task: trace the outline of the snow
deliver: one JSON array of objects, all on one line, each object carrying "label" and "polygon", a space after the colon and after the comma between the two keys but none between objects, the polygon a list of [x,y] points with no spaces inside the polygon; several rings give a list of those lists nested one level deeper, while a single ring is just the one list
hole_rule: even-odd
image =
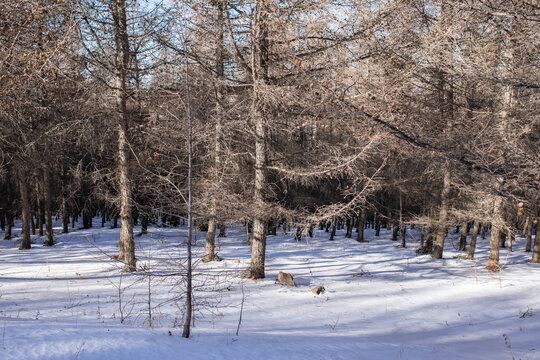
[{"label": "snow", "polygon": [[[121,273],[122,265],[109,257],[116,253],[119,230],[107,228],[77,229],[68,234],[60,234],[61,227],[55,228],[57,244],[51,248],[41,246],[45,238],[34,236],[32,250],[17,250],[20,239],[0,242],[0,360],[65,359],[191,359],[490,359],[540,359],[540,265],[529,263],[530,253],[524,253],[525,239],[517,237],[512,254],[501,248],[502,273],[494,274],[483,268],[487,261],[489,240],[478,240],[476,261],[458,258],[458,234],[449,233],[443,261],[415,253],[419,236],[415,231],[408,231],[408,247],[404,249],[390,239],[390,233],[383,229],[377,238],[371,230],[366,230],[367,244],[344,238],[344,231],[338,231],[334,241],[328,241],[328,232],[316,231],[315,238],[296,243],[293,232],[268,237],[267,258],[267,279],[260,281],[242,279],[238,274],[249,265],[250,247],[246,245],[244,227],[228,228],[228,237],[218,239],[219,254],[225,260],[218,263],[196,263],[195,323],[190,340],[182,338],[184,282],[181,275],[186,228],[149,227],[149,235],[136,237],[138,264],[149,270],[130,274]],[[290,272],[298,284],[296,288],[276,284],[278,271]],[[204,253],[204,233],[198,232],[195,249],[197,259]],[[149,327],[148,304],[149,283],[154,326]],[[317,296],[308,291],[316,285],[323,285],[327,291]],[[242,299],[244,303],[240,331],[236,337]],[[121,324],[119,286],[125,320]],[[21,234],[19,223],[13,234]]]}]

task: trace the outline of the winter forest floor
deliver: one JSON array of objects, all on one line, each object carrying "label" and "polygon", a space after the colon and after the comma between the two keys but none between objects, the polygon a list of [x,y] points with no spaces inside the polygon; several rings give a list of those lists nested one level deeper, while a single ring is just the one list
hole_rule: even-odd
[{"label": "winter forest floor", "polygon": [[[458,235],[451,231],[447,240],[443,261],[415,253],[419,236],[414,230],[407,233],[408,247],[404,249],[390,239],[390,233],[383,229],[377,238],[371,230],[366,230],[367,244],[344,238],[344,231],[338,231],[335,241],[328,241],[328,233],[317,231],[314,239],[296,243],[293,232],[268,237],[266,279],[262,281],[244,280],[238,274],[249,265],[250,247],[246,245],[244,227],[228,228],[228,237],[218,239],[222,262],[196,263],[195,322],[190,339],[181,338],[184,282],[181,274],[186,229],[150,227],[147,235],[136,237],[138,265],[148,270],[123,275],[120,264],[109,258],[117,252],[118,229],[103,228],[77,229],[68,234],[60,234],[61,228],[55,228],[57,244],[51,248],[41,246],[44,238],[34,237],[32,250],[17,250],[18,237],[11,241],[0,240],[0,360],[63,359],[191,359],[513,359],[540,359],[540,265],[529,264],[530,253],[524,253],[525,240],[517,237],[512,254],[501,250],[502,273],[495,274],[485,270],[489,241],[479,239],[475,261],[458,258]],[[295,288],[274,283],[279,271],[291,272],[299,286]],[[196,259],[204,254],[204,232],[197,234]],[[316,285],[323,285],[327,291],[317,296],[308,291]],[[242,324],[236,335],[243,298]],[[152,328],[150,324],[149,306],[152,314]],[[18,225],[13,234],[21,234]]]}]

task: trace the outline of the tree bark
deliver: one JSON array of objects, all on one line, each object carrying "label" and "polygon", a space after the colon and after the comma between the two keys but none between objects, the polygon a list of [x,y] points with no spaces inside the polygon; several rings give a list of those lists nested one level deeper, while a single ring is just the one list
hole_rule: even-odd
[{"label": "tree bark", "polygon": [[31,219],[30,201],[28,191],[28,186],[26,182],[26,175],[23,170],[20,170],[18,178],[21,201],[22,223],[22,243],[19,249],[31,249],[30,227]]},{"label": "tree bark", "polygon": [[527,219],[527,230],[526,247],[525,251],[528,252],[532,251],[531,250],[532,240],[532,232],[533,222],[532,217],[528,216]]},{"label": "tree bark", "polygon": [[62,221],[62,225],[63,233],[68,233],[69,231],[69,214],[67,210],[65,197],[63,195],[62,198],[61,211]]},{"label": "tree bark", "polygon": [[439,212],[439,223],[437,227],[437,230],[434,248],[433,251],[433,257],[437,259],[442,259],[443,255],[444,244],[447,233],[447,229],[446,225],[448,214],[448,203],[450,192],[450,172],[447,165],[444,170],[443,184],[443,188],[441,194],[441,204]]},{"label": "tree bark", "polygon": [[398,222],[394,220],[392,222],[392,241],[397,241],[397,237],[399,229]]},{"label": "tree bark", "polygon": [[352,217],[350,216],[349,215],[346,219],[346,228],[347,226],[346,234],[346,238],[351,238],[352,236],[353,227],[352,222]]},{"label": "tree bark", "polygon": [[423,224],[421,224],[420,226],[419,224],[420,232],[420,245],[419,249],[423,249],[425,245],[425,227],[427,227]]},{"label": "tree bark", "polygon": [[4,240],[10,240],[12,237],[12,230],[14,223],[14,217],[12,212],[10,211],[12,210],[8,210],[6,214],[6,224]]},{"label": "tree bark", "polygon": [[255,126],[255,169],[254,202],[257,209],[254,219],[250,275],[251,279],[263,279],[265,275],[266,228],[266,220],[264,216],[264,191],[266,184],[266,152],[267,126],[263,106],[262,86],[268,81],[268,11],[264,0],[256,0],[253,28],[252,59],[252,114],[252,119]]},{"label": "tree bark", "polygon": [[127,89],[128,73],[130,66],[130,54],[129,41],[127,29],[126,0],[113,0],[112,7],[112,12],[114,23],[114,31],[116,55],[115,64],[115,97],[118,114],[117,128],[118,138],[118,171],[119,179],[120,207],[121,227],[118,259],[123,259],[125,264],[124,271],[131,272],[136,270],[135,248],[133,230],[132,207],[132,193],[129,166],[128,116],[126,107],[127,99]]},{"label": "tree bark", "polygon": [[466,251],[467,239],[468,231],[469,229],[468,222],[464,222],[461,227],[461,233],[460,238],[459,251]]},{"label": "tree bark", "polygon": [[149,222],[148,215],[144,214],[142,215],[141,226],[141,234],[143,235],[148,233],[148,226]]},{"label": "tree bark", "polygon": [[474,223],[468,252],[468,259],[474,259],[475,250],[476,246],[477,238],[479,232],[480,222],[476,220]]},{"label": "tree bark", "polygon": [[[500,271],[499,262],[500,234],[504,236],[504,232],[500,225],[504,223],[503,204],[503,200],[500,196],[496,195],[494,202],[494,211],[493,209],[494,219],[491,229],[490,250],[488,263],[486,267],[489,270],[496,272]],[[498,179],[497,189],[500,189],[502,186],[502,180]]]},{"label": "tree bark", "polygon": [[533,251],[531,263],[540,263],[540,239],[538,239],[538,235],[539,233],[538,229],[540,226],[540,217],[536,217],[535,237]]},{"label": "tree bark", "polygon": [[337,219],[333,219],[332,222],[332,227],[330,235],[329,240],[334,240],[336,233],[337,224],[336,224],[338,220]]},{"label": "tree bark", "polygon": [[46,246],[53,246],[54,244],[53,230],[52,213],[52,189],[50,171],[49,167],[45,164],[43,171],[44,205],[44,213],[46,229],[46,240],[44,244]]},{"label": "tree bark", "polygon": [[299,242],[302,240],[302,232],[303,230],[301,226],[297,226],[296,232],[295,235],[295,240]]},{"label": "tree bark", "polygon": [[359,211],[358,218],[358,225],[357,229],[358,229],[356,242],[365,242],[364,235],[364,225],[366,218],[365,220],[366,215],[366,211],[363,209]]},{"label": "tree bark", "polygon": [[208,230],[206,235],[205,256],[202,260],[205,263],[213,261],[221,261],[221,259],[215,252],[215,238],[217,226],[215,218],[210,218],[208,225]]}]

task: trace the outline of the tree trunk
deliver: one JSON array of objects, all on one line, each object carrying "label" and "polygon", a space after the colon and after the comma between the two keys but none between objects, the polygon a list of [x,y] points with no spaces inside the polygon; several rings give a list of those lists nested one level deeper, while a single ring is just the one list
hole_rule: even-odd
[{"label": "tree trunk", "polygon": [[192,150],[193,146],[192,141],[192,124],[190,95],[189,82],[189,75],[188,68],[189,62],[186,62],[185,69],[186,88],[187,106],[188,128],[188,230],[187,253],[186,305],[185,319],[182,336],[189,339],[191,322],[193,312],[192,305],[192,249],[193,227],[193,202],[192,179],[192,159],[193,155]]},{"label": "tree trunk", "polygon": [[14,223],[14,217],[12,212],[10,211],[12,210],[8,210],[6,214],[6,224],[4,240],[10,240],[12,237],[12,230]]},{"label": "tree trunk", "polygon": [[431,254],[433,250],[433,245],[435,228],[433,225],[429,225],[428,228],[426,239],[426,243],[424,251],[425,254]]},{"label": "tree trunk", "polygon": [[508,245],[508,251],[511,252],[513,251],[512,247],[515,239],[515,231],[516,231],[512,224],[510,225],[507,231]]},{"label": "tree trunk", "polygon": [[219,261],[223,260],[215,253],[215,238],[217,226],[215,218],[210,218],[208,225],[208,230],[206,235],[205,256],[202,260],[205,263],[213,261]]},{"label": "tree trunk", "polygon": [[401,227],[401,245],[404,249],[406,246],[406,226],[404,223]]},{"label": "tree trunk", "polygon": [[329,240],[334,240],[334,239],[336,232],[337,225],[336,222],[338,221],[337,219],[333,219],[332,224],[332,229],[330,235]]},{"label": "tree trunk", "polygon": [[226,225],[222,222],[221,221],[218,225],[219,230],[218,237],[226,237]]},{"label": "tree trunk", "polygon": [[49,166],[45,165],[43,170],[44,194],[44,214],[46,229],[46,240],[44,244],[46,246],[53,246],[54,244],[53,232],[52,211],[52,187],[51,182],[50,171]]},{"label": "tree trunk", "polygon": [[349,215],[346,219],[346,228],[347,226],[346,234],[346,238],[351,238],[352,236],[353,227],[352,224],[352,217],[350,216]]},{"label": "tree trunk", "polygon": [[31,235],[36,235],[36,224],[34,220],[35,216],[35,215],[30,208],[30,221],[31,231]]},{"label": "tree trunk", "polygon": [[264,111],[262,88],[268,79],[268,55],[269,45],[267,24],[268,20],[267,6],[263,0],[256,0],[253,28],[252,61],[252,106],[251,113],[253,122],[255,126],[255,169],[254,202],[257,209],[254,219],[250,275],[251,279],[261,279],[265,278],[266,222],[264,215],[265,203],[264,191],[266,184],[266,152],[267,126]]},{"label": "tree trunk", "polygon": [[444,244],[447,233],[447,229],[446,225],[448,214],[448,203],[450,192],[450,172],[447,164],[444,170],[443,187],[441,194],[441,204],[439,212],[439,223],[437,227],[436,239],[433,251],[433,257],[437,259],[442,259],[443,255]]},{"label": "tree trunk", "polygon": [[392,222],[392,241],[397,241],[397,237],[399,229],[398,222],[394,220]]},{"label": "tree trunk", "polygon": [[476,246],[478,231],[479,233],[480,222],[478,221],[474,221],[473,229],[472,232],[471,237],[468,254],[468,259],[474,259],[475,250]]},{"label": "tree trunk", "polygon": [[69,223],[69,214],[66,207],[66,202],[64,196],[62,196],[61,213],[62,219],[62,223],[63,233],[68,233]]},{"label": "tree trunk", "polygon": [[468,222],[464,222],[461,227],[461,233],[460,238],[459,251],[466,251],[467,239],[468,231],[469,229]]},{"label": "tree trunk", "polygon": [[277,233],[277,220],[273,219],[270,219],[268,225],[269,235],[274,235],[274,237]]},{"label": "tree trunk", "polygon": [[483,241],[484,240],[486,239],[487,229],[489,224],[484,222],[484,223],[481,224],[482,229],[481,233],[481,237]]},{"label": "tree trunk", "polygon": [[540,239],[538,239],[538,235],[539,233],[538,229],[540,226],[540,217],[536,217],[535,237],[533,251],[531,263],[540,263]]},{"label": "tree trunk", "polygon": [[420,226],[419,224],[420,232],[420,245],[419,249],[423,249],[425,244],[425,226],[426,225],[422,224]]},{"label": "tree trunk", "polygon": [[127,100],[127,89],[128,73],[130,66],[130,51],[128,34],[127,30],[126,7],[126,0],[113,0],[112,12],[114,23],[114,31],[116,55],[115,67],[115,97],[118,114],[117,128],[118,138],[118,167],[119,183],[121,227],[118,259],[123,259],[125,264],[124,271],[131,272],[136,270],[135,246],[133,232],[132,203],[132,198],[131,182],[129,170],[128,120],[126,104]]},{"label": "tree trunk", "polygon": [[142,215],[141,226],[141,234],[143,235],[148,233],[148,228],[149,220],[147,215],[145,214]]},{"label": "tree trunk", "polygon": [[527,230],[526,247],[525,251],[528,252],[532,251],[531,250],[532,240],[532,232],[533,222],[532,217],[528,216],[527,219]]},{"label": "tree trunk", "polygon": [[[503,208],[503,200],[500,196],[496,195],[494,203],[494,220],[495,220],[492,224],[491,231],[490,250],[488,263],[486,267],[489,270],[496,272],[500,271],[499,262],[500,235],[504,233],[502,228],[500,224],[504,223]],[[502,180],[498,179],[497,189],[502,186]]]},{"label": "tree trunk", "polygon": [[44,236],[44,218],[43,203],[41,194],[37,185],[36,187],[36,195],[37,199],[36,204],[36,220],[37,224],[38,236]]},{"label": "tree trunk", "polygon": [[356,242],[365,242],[364,235],[364,227],[366,212],[363,208],[359,213],[358,216],[358,230]]},{"label": "tree trunk", "polygon": [[380,236],[381,223],[380,219],[380,215],[377,213],[376,212],[375,227],[375,236]]},{"label": "tree trunk", "polygon": [[31,249],[31,239],[30,235],[31,219],[30,201],[28,191],[28,186],[26,182],[26,175],[23,170],[19,170],[19,180],[18,178],[21,201],[22,223],[22,243],[19,249]]},{"label": "tree trunk", "polygon": [[301,226],[297,226],[296,232],[295,235],[295,240],[299,242],[302,240],[302,232],[303,230]]}]

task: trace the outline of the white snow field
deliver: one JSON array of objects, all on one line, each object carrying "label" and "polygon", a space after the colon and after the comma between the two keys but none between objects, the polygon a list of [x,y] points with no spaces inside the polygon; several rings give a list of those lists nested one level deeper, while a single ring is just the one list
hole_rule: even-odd
[{"label": "white snow field", "polygon": [[[0,240],[0,360],[89,359],[190,359],[461,359],[540,359],[540,265],[529,263],[530,253],[524,253],[525,239],[517,238],[512,253],[501,250],[502,273],[494,274],[484,269],[488,253],[488,240],[479,239],[476,261],[458,258],[457,236],[452,229],[447,240],[443,261],[415,253],[419,236],[415,231],[408,231],[408,247],[404,249],[390,239],[390,233],[382,229],[380,237],[375,237],[373,230],[366,230],[367,244],[344,238],[344,231],[339,231],[334,241],[328,241],[328,233],[317,231],[314,239],[297,243],[292,232],[268,237],[266,279],[262,281],[242,279],[238,274],[249,265],[250,247],[246,244],[244,227],[228,228],[228,237],[217,240],[222,263],[196,264],[195,320],[191,339],[181,338],[184,304],[181,260],[185,251],[186,229],[151,227],[148,235],[136,237],[138,265],[148,270],[123,275],[122,265],[109,258],[117,252],[119,229],[93,227],[89,230],[75,229],[70,234],[60,234],[62,228],[56,227],[56,245],[51,248],[42,246],[43,237],[33,237],[33,249],[18,250],[18,237],[11,241]],[[291,272],[298,284],[296,288],[275,283],[279,271]],[[198,232],[195,257],[200,260],[204,251],[204,233]],[[317,285],[325,286],[326,292],[317,296],[308,290]],[[242,324],[236,336],[243,297]],[[149,287],[152,328],[149,320]],[[21,235],[19,223],[13,234]]]}]

